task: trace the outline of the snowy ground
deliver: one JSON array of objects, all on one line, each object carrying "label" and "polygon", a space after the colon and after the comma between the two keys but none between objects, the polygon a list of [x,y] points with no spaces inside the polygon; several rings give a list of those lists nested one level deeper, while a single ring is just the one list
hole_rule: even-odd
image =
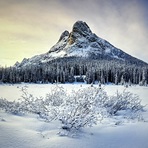
[{"label": "snowy ground", "polygon": [[[33,115],[17,116],[0,111],[0,148],[41,148],[39,147],[46,148],[148,148],[148,107],[146,107],[146,112],[143,112],[143,116],[145,121],[125,121],[119,125],[115,125],[114,119],[105,119],[102,123],[91,128],[86,128],[81,131],[76,137],[72,138],[63,136],[63,137],[58,135],[59,129],[56,127],[60,127],[59,123],[55,121],[50,123],[47,123],[38,118],[37,115]],[[15,85],[0,85],[0,96],[9,100],[16,100],[21,97],[21,93],[20,88],[25,85],[27,85],[29,93],[31,93],[36,96],[45,96],[46,93],[50,92],[52,85],[48,84],[17,84]],[[141,100],[142,100],[142,104],[148,104],[148,87],[133,86],[128,88],[127,89],[131,92],[139,95]],[[126,87],[120,86],[111,85],[103,86],[109,95],[113,95],[117,90],[122,92]],[[66,84],[62,86],[69,92],[73,89],[79,89],[81,84]],[[82,87],[88,87],[88,85],[82,84]]]}]

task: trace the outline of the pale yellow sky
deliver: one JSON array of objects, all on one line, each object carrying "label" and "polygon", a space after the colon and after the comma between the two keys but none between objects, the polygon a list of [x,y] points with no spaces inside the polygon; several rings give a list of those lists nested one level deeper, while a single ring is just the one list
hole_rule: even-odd
[{"label": "pale yellow sky", "polygon": [[71,31],[73,24],[78,20],[86,21],[89,26],[90,26],[91,30],[99,36],[107,40],[115,46],[130,54],[147,62],[148,62],[148,52],[147,48],[148,36],[148,24],[146,16],[147,16],[145,9],[145,1],[131,0],[130,2],[127,0],[121,1],[123,0],[81,0],[83,1],[75,0],[27,0],[23,1],[17,0],[0,0],[0,65],[5,66],[5,65],[9,66],[14,64],[17,61],[21,62],[22,58],[28,58],[38,54],[41,54],[46,52],[58,41],[59,37],[64,30],[68,30]]}]

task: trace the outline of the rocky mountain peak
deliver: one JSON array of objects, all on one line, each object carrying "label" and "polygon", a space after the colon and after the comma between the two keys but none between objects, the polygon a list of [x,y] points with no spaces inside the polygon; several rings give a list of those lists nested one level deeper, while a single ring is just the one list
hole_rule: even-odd
[{"label": "rocky mountain peak", "polygon": [[72,31],[69,36],[69,38],[68,42],[71,46],[74,42],[75,44],[75,42],[78,38],[90,36],[92,33],[89,27],[85,22],[81,21],[77,21],[73,26]]},{"label": "rocky mountain peak", "polygon": [[66,29],[61,35],[58,42],[60,42],[64,37],[69,36],[69,33]]},{"label": "rocky mountain peak", "polygon": [[79,21],[75,22],[75,24],[73,26],[72,32],[75,32],[81,34],[88,34],[92,33],[89,27],[85,22],[82,21]]}]

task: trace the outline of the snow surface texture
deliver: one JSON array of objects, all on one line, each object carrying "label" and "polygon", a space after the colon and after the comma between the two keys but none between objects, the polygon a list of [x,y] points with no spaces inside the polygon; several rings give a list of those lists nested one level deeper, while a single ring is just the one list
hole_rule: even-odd
[{"label": "snow surface texture", "polygon": [[[74,138],[66,137],[62,137],[57,134],[59,130],[57,127],[60,127],[59,123],[56,121],[49,123],[44,122],[35,115],[17,116],[13,115],[0,111],[0,148],[38,148],[42,147],[47,148],[74,148],[78,147],[87,148],[117,148],[115,147],[122,148],[148,148],[148,143],[147,139],[148,135],[148,123],[147,125],[148,117],[148,112],[143,112],[143,116],[146,122],[129,121],[122,123],[118,125],[113,121],[117,119],[109,118],[105,119],[102,124],[97,125],[91,128],[86,128],[75,137]],[[19,85],[17,84],[15,85],[0,85],[0,96],[8,99],[9,100],[17,100],[21,96],[20,88],[27,84],[23,84]],[[50,91],[53,86],[48,84],[42,85],[32,84],[28,84],[28,91],[34,95],[39,96],[43,96]],[[148,98],[147,100],[148,91],[148,87],[131,86],[133,87],[126,88],[131,92],[138,94],[142,100],[142,104],[148,104]],[[104,88],[109,95],[113,95],[117,91],[122,92],[125,88],[122,86],[107,85]],[[67,84],[62,86],[70,93],[72,89],[77,90],[81,87],[88,87],[88,85],[77,85]],[[145,108],[148,110],[148,107]]]}]

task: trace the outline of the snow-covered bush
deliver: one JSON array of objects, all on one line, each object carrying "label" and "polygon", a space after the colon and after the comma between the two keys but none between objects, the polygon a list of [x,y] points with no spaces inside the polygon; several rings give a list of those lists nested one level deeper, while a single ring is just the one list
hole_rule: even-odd
[{"label": "snow-covered bush", "polygon": [[15,114],[19,115],[17,114],[24,114],[24,111],[22,103],[21,103],[14,101],[8,101],[5,99],[1,98],[0,101],[0,109],[1,109],[9,113]]},{"label": "snow-covered bush", "polygon": [[40,114],[40,117],[44,118],[49,121],[54,120],[56,120],[58,118],[59,114],[60,107],[63,103],[64,101],[67,97],[66,90],[65,92],[64,88],[57,85],[55,86],[57,87],[52,88],[50,92],[51,93],[46,94],[46,96],[43,100],[42,104],[41,105],[43,110]]},{"label": "snow-covered bush", "polygon": [[103,119],[103,110],[100,100],[104,100],[106,97],[107,96],[102,93],[104,93],[103,90],[97,89],[93,87],[89,87],[87,88],[81,89],[77,91],[73,91],[64,101],[64,103],[60,106],[59,119],[61,121],[62,125],[62,129],[69,130],[67,131],[73,130],[77,130],[83,127],[87,126],[91,126],[95,124],[97,124],[98,121]]},{"label": "snow-covered bush", "polygon": [[104,104],[107,110],[111,115],[115,115],[118,111],[124,110],[128,110],[132,112],[136,112],[140,110],[144,110],[143,109],[144,106],[141,105],[141,101],[138,96],[129,92],[125,90],[121,93],[120,93],[117,91],[116,95],[110,97],[108,101],[107,99],[107,102]]},{"label": "snow-covered bush", "polygon": [[40,117],[45,119],[49,121],[50,121],[57,118],[57,114],[58,114],[59,107],[63,102],[64,98],[66,97],[66,93],[63,87],[56,85],[56,87],[52,88],[50,92],[51,93],[46,94],[46,96],[44,97],[35,97],[31,94],[29,94],[26,87],[24,87],[21,89],[22,93],[21,100],[20,98],[21,104],[23,104],[23,108],[24,112],[34,113],[39,115]]},{"label": "snow-covered bush", "polygon": [[49,121],[50,121],[57,118],[59,107],[63,102],[66,96],[66,94],[65,90],[61,87],[57,85],[57,86],[52,89],[51,89],[50,93],[46,94],[46,96],[44,97],[34,97],[33,95],[28,92],[27,87],[22,87],[21,90],[22,94],[20,100],[19,98],[18,102],[14,101],[8,101],[5,99],[0,99],[0,108],[6,111],[7,112],[15,114],[19,114],[32,113],[37,114],[41,117]]},{"label": "snow-covered bush", "polygon": [[22,88],[22,95],[18,102],[14,101],[10,102],[5,99],[0,99],[0,108],[10,113],[17,114],[22,114],[29,113],[38,114],[39,116],[47,121],[57,120],[61,122],[61,127],[62,131],[70,132],[73,131],[77,131],[82,128],[88,126],[92,126],[105,118],[109,116],[114,116],[119,114],[124,111],[128,111],[128,116],[136,117],[138,112],[143,110],[143,106],[141,104],[139,97],[127,91],[123,91],[122,93],[117,92],[115,96],[108,96],[106,92],[102,88],[93,86],[93,87],[80,88],[79,90],[75,91],[74,90],[70,93],[67,93],[66,90],[58,85],[57,85],[44,97],[34,97],[33,95],[29,94],[26,87]]},{"label": "snow-covered bush", "polygon": [[22,95],[20,99],[19,98],[19,102],[22,106],[22,110],[26,113],[31,113],[40,114],[40,112],[43,112],[43,107],[42,109],[43,105],[42,107],[43,102],[43,98],[41,97],[34,97],[33,95],[28,93],[27,87],[23,87],[21,88],[22,94]]}]

